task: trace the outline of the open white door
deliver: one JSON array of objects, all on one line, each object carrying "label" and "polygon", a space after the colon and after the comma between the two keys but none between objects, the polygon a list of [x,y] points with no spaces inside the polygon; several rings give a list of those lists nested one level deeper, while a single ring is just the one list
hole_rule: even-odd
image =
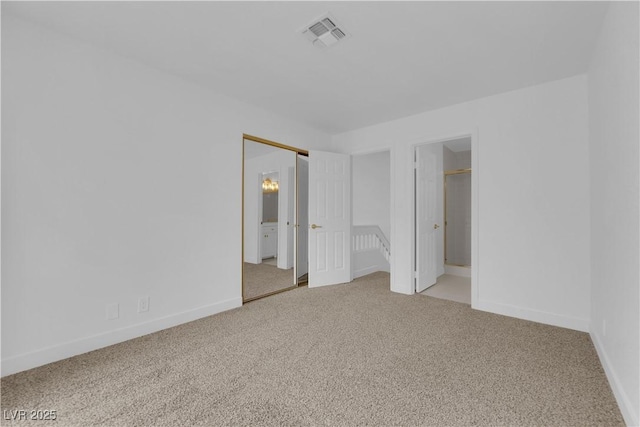
[{"label": "open white door", "polygon": [[350,157],[347,155],[316,151],[310,151],[309,157],[309,287],[313,287],[350,282],[351,278],[351,212]]},{"label": "open white door", "polygon": [[421,292],[436,283],[437,277],[438,255],[438,236],[440,236],[439,209],[442,205],[438,200],[438,186],[443,173],[442,158],[442,144],[435,143],[427,145],[417,146],[416,151],[415,187],[416,209],[416,292]]}]

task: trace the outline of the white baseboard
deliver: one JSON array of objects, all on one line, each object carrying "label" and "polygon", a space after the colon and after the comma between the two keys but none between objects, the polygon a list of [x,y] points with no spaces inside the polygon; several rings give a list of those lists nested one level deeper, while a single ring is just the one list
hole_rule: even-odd
[{"label": "white baseboard", "polygon": [[626,424],[629,426],[636,426],[640,425],[640,416],[635,410],[630,398],[622,387],[618,376],[615,371],[597,333],[590,331],[591,338],[610,385]]},{"label": "white baseboard", "polygon": [[81,354],[122,342],[182,324],[242,306],[242,298],[234,298],[221,302],[174,314],[142,323],[71,341],[23,354],[2,359],[1,366],[1,376],[6,376]]},{"label": "white baseboard", "polygon": [[589,332],[589,323],[588,319],[583,319],[546,312],[492,302],[484,300],[479,300],[476,304],[472,304],[472,308],[475,309],[508,316],[531,321],[549,325],[562,327],[583,332]]}]

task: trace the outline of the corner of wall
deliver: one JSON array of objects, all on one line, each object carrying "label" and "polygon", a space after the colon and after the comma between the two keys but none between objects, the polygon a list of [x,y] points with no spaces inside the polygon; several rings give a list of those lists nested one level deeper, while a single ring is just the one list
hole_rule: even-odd
[{"label": "corner of wall", "polygon": [[590,240],[591,276],[590,335],[621,411],[627,424],[640,425],[640,395],[639,349],[640,332],[638,281],[640,276],[638,268],[640,233],[638,202],[640,198],[638,135],[639,29],[639,2],[610,2],[592,56],[587,76],[588,90],[588,131],[590,166]]},{"label": "corner of wall", "polygon": [[635,410],[631,399],[626,392],[620,380],[620,377],[616,371],[598,333],[591,327],[589,333],[612,390],[620,410],[627,425],[632,426],[636,426],[640,425],[640,419],[639,415]]}]

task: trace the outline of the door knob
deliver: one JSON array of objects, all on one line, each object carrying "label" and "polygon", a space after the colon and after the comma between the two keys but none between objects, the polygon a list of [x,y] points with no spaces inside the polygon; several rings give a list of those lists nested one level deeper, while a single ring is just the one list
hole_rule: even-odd
[{"label": "door knob", "polygon": [[310,228],[314,229],[318,228],[322,228],[323,227],[315,224],[311,224]]},{"label": "door knob", "polygon": [[438,224],[434,224],[433,228],[436,229],[438,229],[440,226]]}]

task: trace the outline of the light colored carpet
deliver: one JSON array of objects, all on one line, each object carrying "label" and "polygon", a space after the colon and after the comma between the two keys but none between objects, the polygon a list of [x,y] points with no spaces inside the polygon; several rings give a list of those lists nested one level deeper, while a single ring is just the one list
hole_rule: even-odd
[{"label": "light colored carpet", "polygon": [[433,297],[467,304],[471,305],[471,279],[467,277],[456,276],[454,275],[444,274],[437,278],[437,283],[419,294]]},{"label": "light colored carpet", "polygon": [[472,310],[466,305],[438,299],[390,293],[387,273],[374,273],[350,284],[319,288],[300,288],[256,301],[227,312],[5,378],[1,380],[2,409],[57,409],[58,421],[51,423],[60,426],[155,426],[282,425],[377,426],[458,425],[615,426],[624,424],[588,334]]},{"label": "light colored carpet", "polygon": [[245,263],[244,264],[244,284],[243,297],[245,300],[254,298],[294,286],[293,269],[280,269],[276,266],[264,263],[259,264]]}]

